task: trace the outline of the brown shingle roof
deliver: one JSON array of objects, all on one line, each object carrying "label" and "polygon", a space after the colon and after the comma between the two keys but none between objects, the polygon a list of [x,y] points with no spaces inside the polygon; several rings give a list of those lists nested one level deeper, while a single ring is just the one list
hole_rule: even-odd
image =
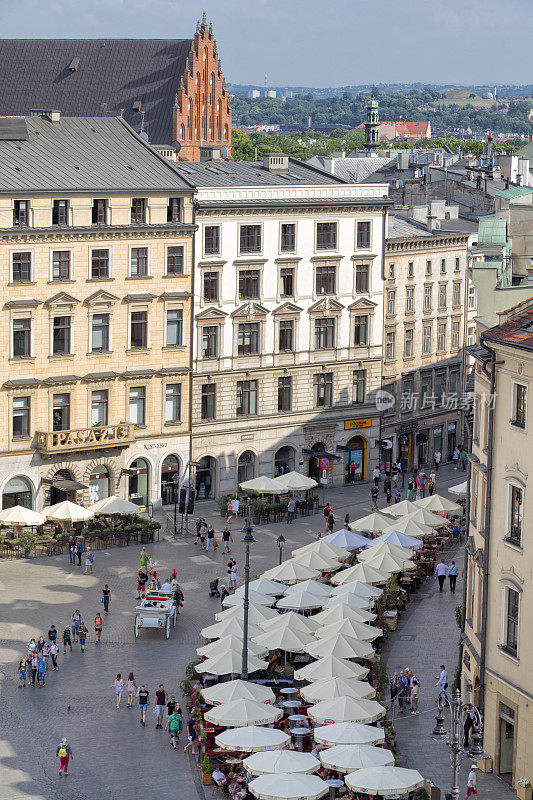
[{"label": "brown shingle roof", "polygon": [[512,314],[505,322],[486,331],[483,335],[483,340],[499,342],[523,349],[533,349],[533,305],[531,299],[523,302],[528,306],[521,312]]}]

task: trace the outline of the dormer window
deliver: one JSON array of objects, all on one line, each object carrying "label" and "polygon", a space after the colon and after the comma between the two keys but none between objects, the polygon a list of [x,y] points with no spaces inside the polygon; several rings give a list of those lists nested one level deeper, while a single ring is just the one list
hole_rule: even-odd
[{"label": "dormer window", "polygon": [[102,225],[107,223],[107,211],[108,201],[105,199],[96,199],[93,201],[92,212],[92,224]]},{"label": "dormer window", "polygon": [[181,221],[181,207],[180,198],[169,198],[169,201],[167,209],[167,222],[176,223]]},{"label": "dormer window", "polygon": [[143,198],[133,198],[131,204],[131,223],[136,224],[142,224],[146,222],[146,200]]},{"label": "dormer window", "polygon": [[25,226],[29,224],[29,201],[25,200],[14,200],[13,219],[13,225],[18,225]]},{"label": "dormer window", "polygon": [[52,225],[68,225],[68,200],[53,200],[52,219]]}]

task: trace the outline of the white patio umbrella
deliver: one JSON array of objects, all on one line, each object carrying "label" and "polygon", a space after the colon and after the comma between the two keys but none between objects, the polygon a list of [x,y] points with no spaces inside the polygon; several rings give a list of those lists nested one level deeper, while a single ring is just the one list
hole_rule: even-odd
[{"label": "white patio umbrella", "polygon": [[333,656],[329,656],[311,663],[300,669],[295,671],[294,676],[296,680],[303,680],[314,681],[327,678],[340,677],[361,679],[367,676],[369,670],[353,662]]},{"label": "white patio umbrella", "polygon": [[329,792],[329,785],[316,775],[301,773],[278,773],[274,774],[264,774],[254,779],[248,784],[248,788],[253,795],[261,800],[317,800]]},{"label": "white patio umbrella", "polygon": [[300,694],[303,699],[310,703],[315,703],[341,696],[349,696],[361,699],[370,699],[375,696],[376,690],[366,681],[362,681],[355,679],[336,678],[317,681],[305,686],[300,689]]},{"label": "white patio umbrella", "polygon": [[394,518],[389,515],[378,512],[373,512],[350,523],[350,527],[354,530],[362,531],[379,532],[392,523]]},{"label": "white patio umbrella", "polygon": [[215,737],[215,743],[221,748],[228,751],[253,752],[283,748],[290,742],[290,736],[280,730],[256,726],[247,726],[227,730],[223,732]]},{"label": "white patio umbrella", "polygon": [[215,706],[204,714],[204,718],[213,724],[228,727],[242,727],[252,725],[261,725],[270,724],[280,719],[283,714],[283,710],[274,706],[248,699],[239,699],[230,702]]},{"label": "white patio umbrella", "polygon": [[448,488],[448,492],[456,496],[466,496],[468,491],[468,487],[467,480],[463,482]]},{"label": "white patio umbrella", "polygon": [[[249,590],[249,602],[261,606],[270,606],[274,605],[275,599],[272,595],[264,595],[253,590]],[[234,606],[239,606],[243,604],[244,600],[244,590],[241,594],[232,594],[225,598],[222,604],[224,609]]]},{"label": "white patio umbrella", "polygon": [[290,491],[303,491],[311,489],[318,485],[315,480],[296,471],[290,471],[292,472],[285,473],[274,478],[274,482],[280,485]]},{"label": "white patio umbrella", "polygon": [[[207,639],[217,639],[229,634],[243,635],[243,620],[236,617],[232,618],[226,619],[216,623],[201,630],[201,635]],[[259,633],[260,629],[256,626],[252,624],[249,624],[248,631],[249,638]]]},{"label": "white patio umbrella", "polygon": [[403,500],[396,504],[390,506],[390,514],[394,517],[404,516],[413,513],[419,509],[419,507],[414,501],[408,500]]},{"label": "white patio umbrella", "polygon": [[373,598],[369,597],[365,597],[351,593],[339,595],[329,597],[323,607],[331,607],[340,603],[356,610],[365,610],[370,608],[373,603]]},{"label": "white patio umbrella", "polygon": [[266,620],[259,624],[259,628],[264,631],[288,628],[295,632],[307,634],[311,634],[320,627],[320,623],[315,621],[315,617],[305,617],[293,611],[282,614],[278,614],[274,619]]},{"label": "white patio umbrella", "polygon": [[440,514],[459,514],[463,512],[461,506],[438,494],[434,494],[419,500],[419,506]]},{"label": "white patio umbrella", "polygon": [[331,533],[323,537],[322,541],[336,545],[350,551],[366,547],[369,539],[354,531],[349,531],[345,529],[342,529]]},{"label": "white patio umbrella", "polygon": [[355,565],[332,576],[332,583],[339,585],[343,585],[348,584],[355,580],[369,584],[376,584],[385,583],[388,579],[390,575],[387,571],[381,571],[374,568],[367,568],[366,562],[355,564]]},{"label": "white patio umbrella", "polygon": [[360,596],[378,598],[383,594],[383,589],[358,580],[345,582],[338,586],[331,589],[330,593],[330,597],[353,593]]},{"label": "white patio umbrella", "polygon": [[396,519],[392,526],[388,527],[383,533],[386,533],[390,531],[394,531],[401,532],[413,537],[423,537],[433,535],[433,529],[428,526],[412,520],[407,515]]},{"label": "white patio umbrella", "polygon": [[359,699],[348,696],[341,696],[333,699],[322,701],[308,709],[308,715],[314,722],[323,724],[341,722],[352,722],[371,723],[383,718],[386,712],[386,708],[375,700],[369,700]]},{"label": "white patio umbrella", "polygon": [[286,652],[295,653],[304,652],[307,644],[316,640],[311,635],[300,631],[291,630],[290,626],[280,628],[270,629],[253,638],[253,642],[257,646],[265,647],[269,650],[280,649]]},{"label": "white patio umbrella", "polygon": [[314,736],[315,742],[333,746],[339,744],[379,744],[383,742],[385,738],[385,733],[383,728],[378,728],[374,726],[353,722],[341,722],[314,728]]},{"label": "white patio umbrella", "polygon": [[324,626],[316,631],[315,637],[320,640],[327,639],[340,634],[357,639],[362,643],[365,642],[367,643],[371,640],[361,638],[361,630],[360,625],[365,623],[358,620],[348,619],[343,619],[336,622],[332,622]]},{"label": "white patio umbrella", "polygon": [[392,530],[379,536],[370,544],[368,549],[374,548],[384,542],[389,542],[398,546],[415,550],[422,547],[423,543],[418,539],[396,530]]},{"label": "white patio umbrella", "polygon": [[108,515],[117,514],[139,514],[139,507],[133,503],[122,498],[114,496],[110,496],[94,503],[90,508],[95,515],[104,514]]},{"label": "white patio umbrella", "polygon": [[244,681],[240,679],[230,681],[216,684],[201,690],[201,694],[208,704],[214,705],[218,705],[231,702],[238,699],[249,699],[264,703],[271,704],[275,702],[275,693],[268,687],[257,684],[250,681]]},{"label": "white patio umbrella", "polygon": [[321,658],[330,655],[330,654],[340,658],[353,659],[363,658],[364,659],[373,659],[375,655],[374,649],[370,643],[339,632],[332,635],[333,636],[315,639],[306,645],[305,651],[315,658]]},{"label": "white patio umbrella", "polygon": [[40,513],[16,504],[15,506],[1,510],[0,513],[0,523],[7,525],[13,525],[36,526],[41,525],[46,521],[46,517]]},{"label": "white patio umbrella", "polygon": [[358,555],[359,562],[368,562],[373,561],[377,552],[385,552],[399,559],[407,559],[412,557],[413,553],[412,549],[396,545],[392,543],[382,541],[373,547],[366,550]]},{"label": "white patio umbrella", "polygon": [[264,572],[263,577],[283,582],[294,583],[316,577],[319,571],[310,569],[297,562],[292,559],[289,559],[281,564]]},{"label": "white patio umbrella", "polygon": [[337,558],[331,557],[327,557],[313,551],[308,551],[305,553],[298,554],[293,557],[296,561],[311,569],[315,569],[321,572],[332,572],[340,569],[341,563]]},{"label": "white patio umbrella", "polygon": [[287,609],[299,611],[303,611],[313,609],[319,609],[323,607],[327,601],[327,598],[319,596],[307,588],[300,591],[292,592],[276,601],[276,607],[280,609]]},{"label": "white patio umbrella", "polygon": [[[283,594],[286,587],[282,584],[278,582],[270,580],[264,577],[262,577],[250,582],[249,589],[261,593],[259,594],[278,596]],[[234,593],[241,591],[244,593],[244,584]]]},{"label": "white patio umbrella", "polygon": [[[353,632],[348,632],[347,626],[343,633],[364,641],[370,642],[383,635],[382,629],[375,626],[352,619],[349,621]],[[324,638],[321,634],[324,628],[317,630],[316,636],[319,638]]]},{"label": "white patio umbrella", "polygon": [[304,589],[310,591],[318,597],[329,597],[330,589],[329,585],[312,579],[308,579],[297,584],[286,587],[284,593],[286,595],[304,590]]},{"label": "white patio umbrella", "polygon": [[248,773],[257,776],[259,775],[286,772],[295,773],[314,773],[320,768],[320,761],[309,753],[289,750],[275,750],[273,751],[265,751],[249,756],[243,760],[243,765]]},{"label": "white patio umbrella", "polygon": [[449,520],[425,508],[419,508],[416,511],[407,515],[407,519],[413,522],[418,522],[423,524],[432,528],[444,527],[449,524]]},{"label": "white patio umbrella", "polygon": [[92,510],[68,501],[63,501],[44,509],[44,512],[47,519],[68,522],[72,522],[85,521],[92,518],[95,514]]},{"label": "white patio umbrella", "polygon": [[[236,674],[241,672],[242,664],[242,652],[237,652],[229,650],[224,653],[209,658],[199,664],[195,665],[196,672],[205,674],[216,675]],[[269,663],[249,654],[248,661],[248,671],[250,673],[267,668]]]},{"label": "white patio umbrella", "polygon": [[391,750],[371,745],[359,744],[361,745],[339,745],[323,750],[319,753],[319,757],[324,766],[342,772],[349,772],[370,767],[387,766],[394,764],[395,758]]},{"label": "white patio umbrella", "polygon": [[346,785],[351,789],[359,792],[382,797],[397,797],[424,785],[424,778],[417,770],[413,770],[391,766],[381,766],[359,769],[345,776]]},{"label": "white patio umbrella", "polygon": [[252,491],[261,494],[282,494],[287,492],[286,488],[278,483],[273,479],[266,476],[261,476],[239,484],[240,488],[246,491]]},{"label": "white patio umbrella", "polygon": [[[279,613],[272,608],[266,606],[256,605],[250,602],[248,614],[248,620],[250,625],[257,625],[261,622],[273,619],[278,617]],[[237,605],[228,608],[215,614],[215,619],[219,621],[223,621],[231,619],[238,619],[242,624],[243,618],[243,605]]]},{"label": "white patio umbrella", "polygon": [[414,562],[408,559],[402,559],[378,548],[375,551],[375,558],[366,562],[367,565],[376,567],[380,571],[385,570],[391,573],[403,572],[404,571],[417,568]]},{"label": "white patio umbrella", "polygon": [[325,539],[321,538],[309,544],[292,551],[292,556],[296,557],[300,554],[308,552],[315,552],[321,555],[334,557],[343,562],[349,556],[349,551],[344,548],[325,541]]},{"label": "white patio umbrella", "polygon": [[[242,654],[243,644],[243,640],[242,635],[228,635],[196,649],[197,655],[211,658],[224,653],[229,650]],[[248,652],[252,655],[259,657],[265,656],[268,652],[268,648],[262,647],[249,641],[248,644]]]},{"label": "white patio umbrella", "polygon": [[354,609],[344,603],[340,603],[327,608],[312,617],[312,620],[316,623],[318,628],[345,620],[353,620],[359,623],[363,621],[373,621],[376,616],[363,609]]}]

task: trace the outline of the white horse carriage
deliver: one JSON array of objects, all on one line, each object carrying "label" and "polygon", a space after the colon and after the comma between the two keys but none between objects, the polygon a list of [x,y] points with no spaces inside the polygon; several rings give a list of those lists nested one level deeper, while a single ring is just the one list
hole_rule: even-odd
[{"label": "white horse carriage", "polygon": [[150,590],[139,606],[136,606],[134,629],[135,638],[138,638],[140,628],[152,628],[163,629],[165,632],[165,638],[168,639],[170,635],[171,624],[175,626],[178,612],[173,590],[169,592],[158,590]]}]

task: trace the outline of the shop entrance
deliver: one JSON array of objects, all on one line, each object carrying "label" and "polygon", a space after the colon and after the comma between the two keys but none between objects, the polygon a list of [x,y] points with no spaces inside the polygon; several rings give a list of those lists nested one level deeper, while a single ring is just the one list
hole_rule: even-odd
[{"label": "shop entrance", "polygon": [[365,479],[366,465],[366,442],[361,436],[351,437],[346,446],[344,472],[344,480],[345,484],[361,481]]},{"label": "shop entrance", "polygon": [[4,486],[2,498],[2,508],[5,509],[19,505],[32,510],[32,489],[31,485],[27,479],[21,476],[17,476],[9,480]]},{"label": "shop entrance", "polygon": [[137,458],[130,464],[129,469],[134,472],[129,477],[128,493],[130,502],[134,503],[139,506],[146,507],[149,500],[149,464],[144,458]]},{"label": "shop entrance", "polygon": [[215,459],[210,456],[205,456],[199,460],[199,464],[196,470],[196,483],[197,499],[206,499],[212,497],[215,485]]},{"label": "shop entrance", "polygon": [[313,452],[317,453],[317,457],[310,457],[309,462],[309,476],[319,483],[322,476],[322,471],[320,467],[320,460],[322,456],[321,454],[325,453],[325,445],[321,442],[317,442],[310,448]]},{"label": "shop entrance", "polygon": [[418,467],[419,469],[427,465],[428,461],[429,452],[428,443],[428,436],[427,432],[419,432],[416,437],[417,447],[417,451]]},{"label": "shop entrance", "polygon": [[171,504],[174,500],[173,492],[176,479],[179,478],[180,464],[178,457],[174,454],[170,454],[163,460],[161,471],[161,496],[163,505]]},{"label": "shop entrance", "polygon": [[406,473],[412,469],[412,433],[402,433],[399,438],[399,457],[401,464],[402,472]]},{"label": "shop entrance", "polygon": [[237,471],[237,491],[240,484],[252,480],[255,476],[255,454],[249,450],[242,453],[238,458]]},{"label": "shop entrance", "polygon": [[512,778],[514,758],[515,711],[506,705],[500,702],[499,725],[499,767],[498,772],[499,776],[508,782],[512,784]]},{"label": "shop entrance", "polygon": [[76,484],[70,471],[66,469],[61,469],[54,475],[52,484],[50,490],[50,506],[67,500],[72,502],[76,501]]},{"label": "shop entrance", "polygon": [[108,468],[102,465],[100,465],[93,470],[89,477],[89,482],[90,502],[95,503],[110,496],[110,476]]}]

